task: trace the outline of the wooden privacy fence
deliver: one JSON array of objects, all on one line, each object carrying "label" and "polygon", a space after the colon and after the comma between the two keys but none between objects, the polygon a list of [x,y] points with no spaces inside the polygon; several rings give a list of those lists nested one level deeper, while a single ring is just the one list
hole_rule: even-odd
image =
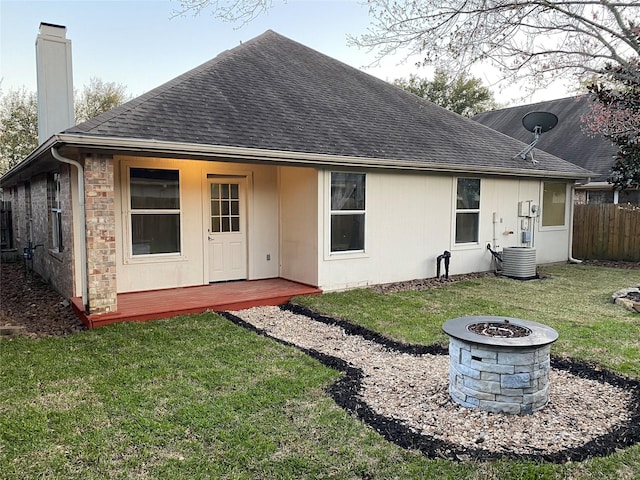
[{"label": "wooden privacy fence", "polygon": [[640,261],[640,205],[593,204],[575,205],[573,237],[573,257],[581,259],[633,261]]}]

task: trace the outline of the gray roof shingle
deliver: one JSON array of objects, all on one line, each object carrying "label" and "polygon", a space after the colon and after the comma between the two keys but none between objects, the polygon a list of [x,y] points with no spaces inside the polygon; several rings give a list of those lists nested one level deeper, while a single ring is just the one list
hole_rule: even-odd
[{"label": "gray roof shingle", "polygon": [[536,155],[538,166],[514,156],[524,147],[521,143],[475,122],[448,111],[394,86],[271,31],[219,55],[210,61],[131,101],[62,133],[224,146],[401,161],[424,165],[434,164],[496,169],[555,172],[568,176],[585,177],[586,172],[572,164],[541,152]]},{"label": "gray roof shingle", "polygon": [[558,125],[550,131],[542,135],[536,147],[540,149],[598,174],[593,180],[606,181],[614,161],[613,157],[616,152],[616,147],[607,140],[599,136],[593,137],[584,133],[581,127],[581,118],[589,113],[589,97],[585,95],[565,98],[481,113],[472,118],[478,122],[502,133],[528,143],[532,138],[532,134],[522,126],[521,119],[527,113],[533,111],[547,111],[555,114],[559,120]]}]

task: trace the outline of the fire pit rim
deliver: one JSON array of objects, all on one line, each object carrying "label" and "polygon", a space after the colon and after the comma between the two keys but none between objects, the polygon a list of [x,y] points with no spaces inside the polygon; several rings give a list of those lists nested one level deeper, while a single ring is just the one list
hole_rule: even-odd
[{"label": "fire pit rim", "polygon": [[[442,325],[442,330],[449,336],[465,342],[487,345],[505,347],[532,347],[543,346],[555,342],[558,338],[558,333],[552,328],[546,325],[536,322],[517,318],[500,316],[466,316],[464,317],[459,317],[449,320]],[[495,337],[477,334],[468,329],[469,325],[477,323],[503,323],[506,319],[511,324],[525,328],[531,331],[529,335],[521,337]]]}]

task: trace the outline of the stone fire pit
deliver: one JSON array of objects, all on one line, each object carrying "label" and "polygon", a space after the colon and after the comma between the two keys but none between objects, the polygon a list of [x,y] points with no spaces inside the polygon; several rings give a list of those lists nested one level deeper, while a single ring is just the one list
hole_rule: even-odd
[{"label": "stone fire pit", "polygon": [[477,408],[494,413],[529,414],[541,409],[548,403],[550,359],[550,344],[557,340],[558,336],[557,332],[551,328],[542,324],[517,318],[486,316],[458,317],[446,322],[441,329],[450,336],[449,351],[450,360],[449,371],[450,375],[449,394],[453,400],[464,407]]}]

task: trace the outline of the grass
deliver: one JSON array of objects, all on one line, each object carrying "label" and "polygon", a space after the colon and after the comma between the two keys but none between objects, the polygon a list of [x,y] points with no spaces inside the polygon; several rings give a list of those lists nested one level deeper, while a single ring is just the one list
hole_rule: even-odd
[{"label": "grass", "polygon": [[[342,479],[377,478],[530,479],[640,478],[640,449],[637,445],[605,458],[564,465],[506,460],[487,463],[460,463],[427,459],[415,452],[400,449],[336,406],[324,391],[340,375],[293,348],[251,333],[212,313],[145,323],[119,324],[63,338],[0,340],[0,479],[51,478],[69,479],[332,478]],[[439,326],[453,316],[474,314],[516,316],[549,324],[560,332],[552,353],[599,363],[621,373],[640,378],[639,318],[607,302],[612,291],[640,282],[640,272],[577,266],[544,268],[548,280],[522,283],[489,277],[426,291],[381,295],[365,290],[298,298],[298,302],[322,312],[346,318],[392,338],[413,343],[447,343]]]},{"label": "grass", "polygon": [[495,315],[516,317],[547,324],[559,332],[559,340],[553,345],[552,354],[566,356],[600,364],[624,374],[640,378],[640,322],[637,316],[610,302],[611,294],[617,290],[640,283],[640,271],[575,265],[542,267],[539,272],[546,280],[522,282],[496,277],[489,277],[465,281],[421,292],[407,291],[389,295],[379,295],[367,289],[298,298],[297,303],[325,314],[344,318],[402,342],[427,344],[438,343],[446,346],[448,339],[440,327],[447,319],[469,315]]}]

